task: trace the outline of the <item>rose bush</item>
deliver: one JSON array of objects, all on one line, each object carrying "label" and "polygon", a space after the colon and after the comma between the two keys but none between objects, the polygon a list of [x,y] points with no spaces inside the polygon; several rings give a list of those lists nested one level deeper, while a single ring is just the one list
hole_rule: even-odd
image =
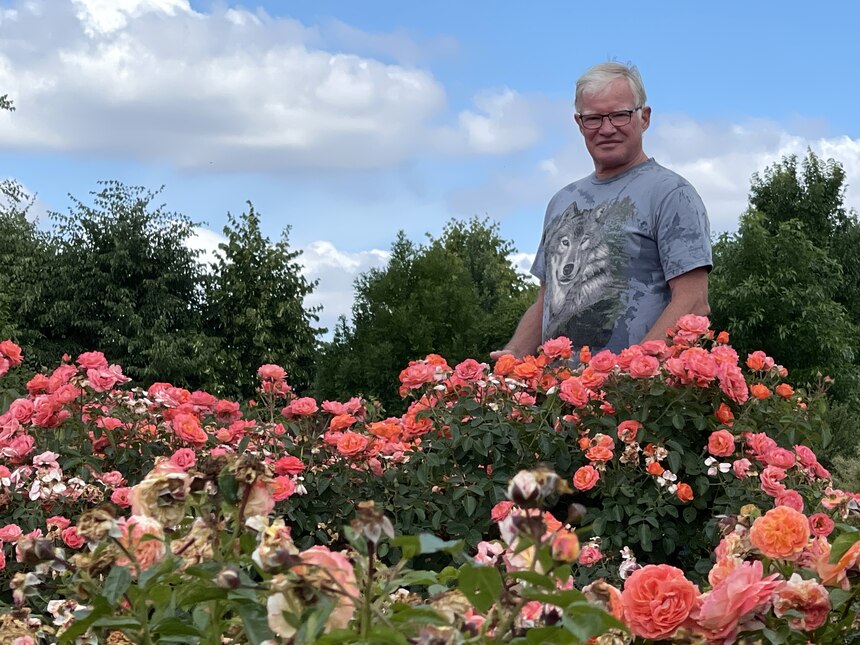
[{"label": "rose bush", "polygon": [[[548,612],[529,586],[547,574],[555,594],[574,584],[644,639],[695,633],[714,642],[731,642],[738,634],[756,632],[785,641],[796,632],[811,640],[849,633],[856,610],[857,495],[835,488],[813,449],[828,440],[821,418],[822,392],[805,393],[785,383],[786,371],[760,351],[740,360],[725,335],[710,332],[706,318],[682,318],[667,340],[591,356],[586,347],[573,360],[570,343],[561,337],[545,344],[537,356],[501,358],[493,367],[471,359],[453,367],[435,354],[410,364],[401,374],[401,393],[413,399],[405,415],[388,418],[378,406],[357,398],[339,403],[295,396],[279,366],[261,366],[257,400],[240,403],[158,382],[145,391],[129,387],[121,369],[96,351],[66,359],[53,372],[34,375],[0,418],[0,532],[3,574],[14,588],[8,602],[41,597],[41,625],[72,620],[73,608],[45,613],[55,585],[49,577],[88,574],[95,595],[107,593],[111,564],[146,598],[161,574],[177,589],[188,583],[175,567],[237,566],[241,589],[250,584],[255,592],[225,611],[225,625],[248,636],[246,617],[268,605],[288,617],[268,629],[282,638],[307,638],[306,609],[320,612],[314,634],[374,623],[352,593],[330,596],[328,582],[300,564],[316,557],[330,572],[355,567],[355,584],[368,599],[361,575],[399,567],[406,557],[416,557],[414,566],[435,566],[434,593],[460,585],[481,638],[548,628],[582,597],[569,593]],[[361,501],[374,498],[376,511],[394,522],[389,533],[439,535],[414,542],[380,539],[381,525],[357,548],[356,530],[342,527],[361,518]],[[481,570],[450,578],[443,567],[449,555],[427,544],[461,544],[469,567],[494,564],[500,579]],[[564,518],[570,501],[580,503],[568,526],[533,509],[555,502],[554,512]],[[20,364],[20,353],[9,342],[0,345],[10,369]],[[141,612],[134,627],[116,626],[136,635],[152,621]],[[658,615],[645,612],[646,604],[672,596]],[[116,609],[119,597],[110,599],[89,627]],[[66,573],[33,572],[36,559]],[[489,584],[495,590],[489,605],[478,588]],[[172,567],[157,575],[150,564],[169,561]],[[353,589],[347,575],[334,586]],[[244,526],[247,517],[274,518]],[[64,603],[84,602],[69,591]],[[354,552],[331,558],[350,543]]]}]

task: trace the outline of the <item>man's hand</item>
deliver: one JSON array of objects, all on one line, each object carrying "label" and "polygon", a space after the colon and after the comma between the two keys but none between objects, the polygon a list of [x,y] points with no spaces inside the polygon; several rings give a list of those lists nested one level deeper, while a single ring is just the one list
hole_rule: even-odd
[{"label": "man's hand", "polygon": [[527,355],[535,353],[541,341],[541,328],[543,312],[545,285],[542,283],[536,300],[523,315],[512,338],[505,348],[490,352],[490,359],[496,360],[505,355],[512,355],[517,358],[521,358]]},{"label": "man's hand", "polygon": [[507,355],[512,355],[516,357],[516,353],[509,349],[504,349],[500,350],[491,351],[489,355],[491,359],[495,361],[499,360],[502,356]]}]

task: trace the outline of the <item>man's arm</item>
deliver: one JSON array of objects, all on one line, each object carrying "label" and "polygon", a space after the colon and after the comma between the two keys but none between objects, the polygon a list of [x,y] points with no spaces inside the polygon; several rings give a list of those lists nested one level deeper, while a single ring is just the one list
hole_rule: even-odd
[{"label": "man's arm", "polygon": [[522,317],[511,339],[502,350],[497,350],[490,353],[490,358],[496,360],[503,355],[511,354],[519,358],[535,353],[542,340],[542,324],[545,288],[543,282],[535,302],[528,308]]},{"label": "man's arm", "polygon": [[668,281],[671,293],[671,301],[643,340],[666,340],[666,328],[674,326],[678,319],[687,314],[706,316],[711,312],[708,302],[708,268],[701,267],[680,275]]}]

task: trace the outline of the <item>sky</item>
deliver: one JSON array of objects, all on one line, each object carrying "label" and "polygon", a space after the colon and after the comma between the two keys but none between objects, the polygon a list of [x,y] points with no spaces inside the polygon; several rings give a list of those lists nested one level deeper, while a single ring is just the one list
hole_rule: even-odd
[{"label": "sky", "polygon": [[241,3],[228,0],[0,0],[0,95],[9,94],[17,111],[0,113],[0,178],[15,178],[37,197],[32,213],[46,227],[49,211],[68,212],[73,196],[85,202],[103,179],[161,190],[160,202],[200,224],[194,245],[210,254],[217,246],[229,213],[239,215],[250,200],[261,216],[264,233],[274,240],[288,227],[290,246],[301,251],[305,275],[319,284],[305,304],[322,306],[321,323],[331,328],[340,314],[350,315],[354,279],[367,269],[383,266],[398,230],[417,242],[438,235],[450,219],[489,218],[518,249],[512,260],[527,271],[538,243],[547,202],[557,190],[594,169],[572,119],[575,79],[590,66],[610,59],[637,64],[645,83],[653,122],[645,137],[645,152],[691,181],[708,207],[713,234],[733,231],[746,208],[751,176],[788,155],[813,153],[840,161],[847,173],[846,205],[860,210],[860,85],[855,63],[860,2],[627,2],[427,2],[292,0]]}]

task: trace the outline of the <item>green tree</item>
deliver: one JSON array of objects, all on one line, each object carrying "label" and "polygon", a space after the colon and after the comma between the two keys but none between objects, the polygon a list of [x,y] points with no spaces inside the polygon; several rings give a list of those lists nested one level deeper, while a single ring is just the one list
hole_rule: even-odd
[{"label": "green tree", "polygon": [[327,344],[320,359],[316,389],[319,396],[326,398],[341,398],[359,393],[379,399],[388,411],[401,410],[403,405],[397,394],[399,372],[412,360],[433,352],[440,354],[454,364],[468,357],[485,357],[509,339],[523,310],[534,300],[536,289],[511,264],[509,256],[514,250],[511,244],[500,237],[497,225],[473,218],[466,222],[451,221],[438,239],[429,236],[426,245],[416,245],[400,233],[392,246],[391,256],[386,267],[369,271],[356,280],[351,325],[344,318],[338,323],[332,342]]},{"label": "green tree", "polygon": [[38,322],[45,340],[39,348],[41,363],[52,364],[61,354],[92,350],[102,350],[109,360],[118,362],[138,383],[145,385],[155,380],[167,380],[179,385],[191,387],[197,384],[200,365],[206,354],[205,338],[200,332],[200,269],[196,253],[187,246],[195,225],[186,217],[152,204],[158,193],[108,180],[98,193],[93,193],[93,205],[88,205],[74,198],[68,214],[52,213],[55,226],[51,236],[56,256],[46,291],[48,309]]},{"label": "green tree", "polygon": [[261,232],[259,215],[249,201],[249,210],[237,219],[228,213],[228,224],[223,231],[228,241],[219,245],[220,253],[207,281],[205,317],[207,332],[214,342],[216,353],[206,372],[210,388],[227,393],[251,396],[257,384],[256,370],[261,364],[272,363],[279,364],[287,370],[289,382],[294,389],[301,390],[308,386],[313,376],[314,361],[318,350],[318,336],[326,331],[315,326],[318,321],[317,308],[305,309],[303,300],[313,292],[317,282],[309,282],[301,273],[302,268],[297,261],[302,252],[289,249],[289,228],[283,230],[281,240],[274,244]]}]

